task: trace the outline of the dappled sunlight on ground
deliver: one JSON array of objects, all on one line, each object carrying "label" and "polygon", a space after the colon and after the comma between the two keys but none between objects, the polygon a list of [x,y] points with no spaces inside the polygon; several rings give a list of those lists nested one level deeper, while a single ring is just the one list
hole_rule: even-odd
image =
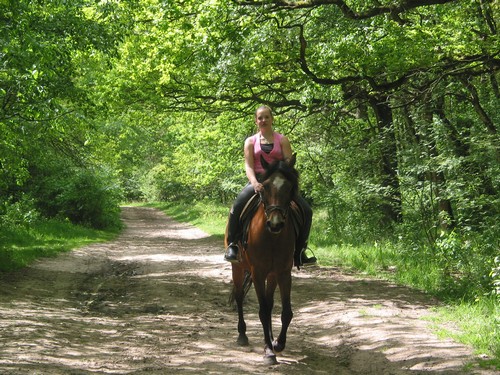
[{"label": "dappled sunlight on ground", "polygon": [[[250,346],[236,347],[236,312],[227,303],[231,287],[231,266],[223,260],[223,244],[198,229],[172,221],[157,210],[149,208],[124,208],[123,215],[127,229],[117,240],[104,244],[91,245],[51,259],[44,259],[22,271],[0,275],[0,374],[157,374],[175,373],[204,374],[464,374],[463,365],[472,358],[468,348],[448,340],[439,340],[422,319],[436,303],[423,294],[382,281],[368,280],[345,274],[336,269],[316,267],[293,272],[292,303],[294,314],[285,351],[278,356],[279,364],[270,368],[262,364],[263,338],[254,291],[250,290],[245,309]],[[280,327],[278,294],[273,323],[276,334]],[[473,369],[473,374],[488,374],[487,370]]]}]

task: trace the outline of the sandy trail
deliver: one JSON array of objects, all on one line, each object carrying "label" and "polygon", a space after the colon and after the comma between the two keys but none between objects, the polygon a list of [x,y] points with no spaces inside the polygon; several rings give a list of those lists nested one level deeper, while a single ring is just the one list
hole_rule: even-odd
[{"label": "sandy trail", "polygon": [[[127,227],[120,237],[112,242],[84,247],[52,259],[44,259],[21,271],[0,275],[0,374],[166,374],[175,373],[198,374],[407,374],[495,374],[493,370],[465,370],[464,365],[474,359],[470,348],[449,340],[439,340],[422,317],[432,314],[429,309],[436,304],[422,293],[382,281],[365,279],[344,274],[337,269],[317,267],[294,271],[292,297],[294,316],[289,332],[286,349],[276,366],[266,367],[262,363],[263,341],[255,295],[251,290],[245,307],[250,347],[236,347],[236,313],[227,303],[231,285],[230,265],[222,260],[222,241],[188,225],[175,222],[155,209],[124,207],[123,219]],[[279,328],[279,294],[275,310],[275,331]]]}]

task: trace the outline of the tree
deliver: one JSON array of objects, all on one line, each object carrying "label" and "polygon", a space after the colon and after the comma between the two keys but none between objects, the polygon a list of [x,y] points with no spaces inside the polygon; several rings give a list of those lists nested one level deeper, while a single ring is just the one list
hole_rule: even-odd
[{"label": "tree", "polygon": [[[138,105],[177,118],[176,112],[208,113],[207,122],[225,112],[239,119],[242,112],[252,113],[255,105],[264,103],[273,107],[282,120],[282,125],[293,139],[298,119],[311,118],[298,143],[311,144],[307,134],[317,138],[318,133],[310,128],[328,117],[345,124],[344,138],[359,139],[347,152],[356,154],[368,148],[370,152],[364,168],[348,167],[360,174],[343,178],[363,181],[368,190],[361,194],[371,197],[371,207],[377,206],[382,215],[380,222],[386,225],[401,222],[407,193],[401,185],[401,176],[415,168],[403,157],[408,153],[403,124],[413,124],[415,134],[429,146],[427,158],[443,163],[441,143],[434,139],[445,127],[456,143],[466,143],[467,136],[456,129],[452,119],[448,86],[459,87],[471,105],[466,112],[475,125],[483,123],[492,148],[498,148],[491,104],[482,103],[473,81],[487,78],[491,85],[491,93],[498,93],[496,81],[499,65],[494,4],[488,1],[458,2],[440,0],[393,3],[346,3],[339,1],[253,1],[185,2],[182,9],[174,4],[167,5],[153,1],[144,4],[132,35],[122,47],[122,56],[112,80],[124,85],[117,98],[129,107]],[[434,193],[439,195],[431,222],[444,222],[437,217],[444,212],[450,219],[449,228],[453,228],[458,212],[448,184],[453,182],[440,164],[426,174],[434,184]],[[331,124],[321,124],[322,131],[332,132]],[[208,126],[204,123],[193,124],[193,130]],[[357,122],[365,123],[361,128],[349,125]],[[213,168],[218,162],[213,158],[208,164]],[[328,150],[331,146],[323,143],[318,146]],[[365,203],[359,203],[359,210],[364,210]],[[353,158],[352,163],[360,162],[360,158]],[[427,121],[417,120],[422,114]],[[333,139],[325,133],[324,139]],[[437,124],[438,119],[448,120]]]},{"label": "tree", "polygon": [[92,167],[85,145],[93,130],[89,123],[92,116],[92,104],[89,100],[89,89],[76,85],[81,69],[77,63],[91,60],[93,55],[113,54],[122,23],[111,23],[109,17],[118,14],[117,9],[109,9],[110,3],[96,8],[92,2],[81,0],[69,4],[65,1],[2,1],[0,15],[2,23],[0,37],[2,44],[2,62],[0,73],[0,128],[2,135],[0,142],[0,198],[2,203],[11,197],[18,200],[21,193],[30,193],[30,179],[41,166],[50,164],[46,159],[62,160],[67,157],[75,168]]}]

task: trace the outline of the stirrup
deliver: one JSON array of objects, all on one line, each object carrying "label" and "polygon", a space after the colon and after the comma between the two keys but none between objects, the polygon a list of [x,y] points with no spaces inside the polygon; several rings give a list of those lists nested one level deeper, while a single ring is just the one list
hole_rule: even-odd
[{"label": "stirrup", "polygon": [[[306,248],[301,251],[300,260],[301,266],[308,266],[313,265],[317,263],[317,259],[313,251],[309,248]],[[308,250],[310,250],[313,255],[312,257],[309,257],[304,253]]]}]

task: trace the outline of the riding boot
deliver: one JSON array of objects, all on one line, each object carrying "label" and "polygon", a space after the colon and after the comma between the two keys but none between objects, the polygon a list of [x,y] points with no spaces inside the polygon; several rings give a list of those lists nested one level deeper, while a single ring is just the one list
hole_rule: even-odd
[{"label": "riding boot", "polygon": [[295,266],[300,269],[301,266],[305,266],[315,264],[317,261],[316,257],[313,254],[313,257],[308,257],[305,253],[307,249],[307,244],[309,236],[312,220],[312,210],[309,204],[301,195],[297,195],[294,200],[297,204],[302,209],[304,222],[301,228],[300,232],[296,241],[294,260]]},{"label": "riding boot", "polygon": [[239,254],[239,248],[237,242],[238,235],[240,223],[239,225],[239,215],[235,214],[233,209],[231,209],[228,220],[227,229],[227,241],[229,244],[225,252],[224,257],[225,260],[232,263],[236,263],[240,261],[238,256]]},{"label": "riding boot", "polygon": [[224,255],[224,259],[229,262],[234,263],[238,263],[239,261],[238,257],[239,249],[238,245],[234,243],[230,243],[228,246]]},{"label": "riding boot", "polygon": [[224,255],[224,259],[232,263],[236,263],[240,261],[238,243],[241,239],[243,230],[240,221],[240,217],[245,206],[248,201],[255,193],[252,185],[249,182],[243,189],[237,197],[234,202],[229,214],[227,226],[227,243],[229,244]]}]

